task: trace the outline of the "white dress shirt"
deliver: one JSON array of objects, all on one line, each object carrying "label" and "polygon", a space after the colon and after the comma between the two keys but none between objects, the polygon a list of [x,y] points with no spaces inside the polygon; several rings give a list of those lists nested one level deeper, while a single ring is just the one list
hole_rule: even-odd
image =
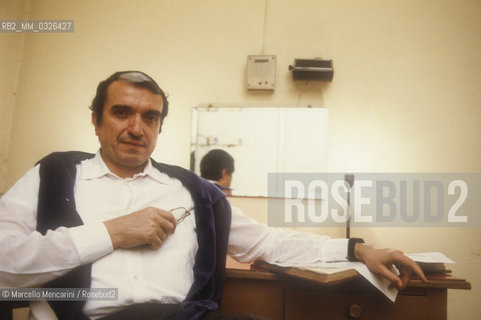
[{"label": "white dress shirt", "polygon": [[[122,249],[114,250],[107,229],[102,222],[143,209],[150,206],[168,210],[178,207],[193,208],[193,201],[190,194],[180,181],[160,172],[149,163],[142,173],[123,179],[111,173],[98,152],[96,156],[77,165],[77,172],[74,192],[76,208],[85,225],[72,228],[59,227],[42,235],[36,231],[36,217],[39,183],[39,166],[32,167],[0,200],[0,287],[37,287],[83,264],[92,263],[92,288],[118,288],[118,301],[87,301],[83,310],[91,319],[97,319],[133,303],[153,302],[174,303],[183,301],[193,281],[193,270],[194,258],[198,247],[195,230],[195,217],[193,213],[185,219],[156,251],[148,248]],[[345,260],[347,253],[347,239],[331,239],[325,236],[267,227],[244,215],[239,208],[233,207],[228,253],[240,262],[248,262],[261,258],[269,262],[296,263]],[[46,302],[35,302],[31,304],[31,319],[57,319]]]}]

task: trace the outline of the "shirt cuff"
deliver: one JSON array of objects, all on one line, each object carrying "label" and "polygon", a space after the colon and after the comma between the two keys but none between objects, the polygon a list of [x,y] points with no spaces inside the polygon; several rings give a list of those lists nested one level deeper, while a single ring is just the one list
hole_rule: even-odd
[{"label": "shirt cuff", "polygon": [[113,247],[109,233],[103,222],[99,222],[97,223],[70,228],[69,231],[79,257],[80,263],[84,264],[92,262],[113,251]]},{"label": "shirt cuff", "polygon": [[344,239],[327,239],[323,245],[321,257],[321,261],[326,262],[347,261],[348,249],[348,239]]}]

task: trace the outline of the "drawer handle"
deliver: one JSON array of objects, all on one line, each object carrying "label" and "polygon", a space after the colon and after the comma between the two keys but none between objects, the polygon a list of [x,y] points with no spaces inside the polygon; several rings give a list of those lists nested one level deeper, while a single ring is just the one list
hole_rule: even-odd
[{"label": "drawer handle", "polygon": [[361,306],[357,305],[358,304],[354,304],[349,307],[348,312],[349,316],[353,319],[360,319],[362,314],[362,310]]}]

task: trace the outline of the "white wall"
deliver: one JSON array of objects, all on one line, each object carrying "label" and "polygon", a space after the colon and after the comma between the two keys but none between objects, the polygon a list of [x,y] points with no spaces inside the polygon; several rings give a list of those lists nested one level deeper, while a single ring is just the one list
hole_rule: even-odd
[{"label": "white wall", "polygon": [[[0,138],[2,192],[8,187],[41,157],[52,151],[76,149],[95,152],[98,145],[91,126],[88,108],[98,82],[117,70],[140,69],[150,73],[170,95],[171,109],[154,156],[158,160],[188,167],[189,155],[191,107],[204,103],[223,103],[294,106],[314,105],[328,108],[330,115],[328,169],[334,172],[481,172],[481,166],[481,31],[481,2],[477,0],[363,0],[269,0],[137,1],[51,0],[22,2],[2,0],[2,17],[27,17],[31,19],[74,19],[76,32],[69,34],[0,34],[2,78],[0,88],[2,118]],[[396,247],[408,251],[442,251],[459,263],[452,267],[458,275],[469,278],[473,285],[472,291],[449,291],[449,311],[450,319],[475,319],[481,311],[480,299],[481,295],[481,254],[479,229],[381,229],[355,230],[356,234],[378,245]],[[245,91],[245,58],[251,54],[276,54],[278,64],[277,87],[274,93]],[[316,84],[294,84],[287,69],[294,59],[315,57],[333,59],[335,73],[332,83]],[[266,207],[262,200],[234,199],[250,215],[265,219]],[[343,236],[336,230],[326,230],[334,236]],[[15,65],[20,59],[21,63],[19,71]]]}]

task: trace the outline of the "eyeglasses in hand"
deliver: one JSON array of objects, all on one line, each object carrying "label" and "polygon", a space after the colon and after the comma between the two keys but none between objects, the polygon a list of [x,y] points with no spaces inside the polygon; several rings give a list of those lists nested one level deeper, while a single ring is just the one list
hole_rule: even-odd
[{"label": "eyeglasses in hand", "polygon": [[192,208],[188,210],[184,207],[179,207],[169,210],[176,218],[176,220],[177,224],[181,223],[187,217],[191,214],[191,210],[194,208]]}]

